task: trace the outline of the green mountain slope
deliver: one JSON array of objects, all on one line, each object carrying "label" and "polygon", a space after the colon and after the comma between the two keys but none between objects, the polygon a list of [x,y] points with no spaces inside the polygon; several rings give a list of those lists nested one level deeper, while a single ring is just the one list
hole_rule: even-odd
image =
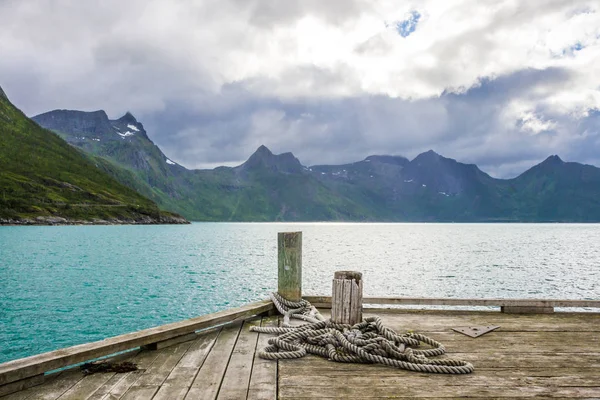
[{"label": "green mountain slope", "polygon": [[180,216],[160,211],[155,204],[96,168],[85,156],[54,134],[40,127],[10,103],[0,88],[0,223],[57,223],[102,221],[132,223],[180,223],[185,222]]},{"label": "green mountain slope", "polygon": [[161,208],[174,211],[193,219],[206,219],[201,204],[196,201],[193,187],[196,179],[192,173],[168,159],[156,145],[149,139],[143,126],[129,113],[116,120],[110,120],[104,111],[87,112],[67,110],[54,110],[31,118],[42,126],[51,130],[72,145],[84,151],[97,166],[123,184],[128,186],[157,203]]},{"label": "green mountain slope", "polygon": [[600,221],[600,169],[590,165],[562,161],[557,155],[549,157],[543,162],[531,168],[510,182],[517,207],[515,213],[519,220],[534,221],[571,221],[575,222]]}]

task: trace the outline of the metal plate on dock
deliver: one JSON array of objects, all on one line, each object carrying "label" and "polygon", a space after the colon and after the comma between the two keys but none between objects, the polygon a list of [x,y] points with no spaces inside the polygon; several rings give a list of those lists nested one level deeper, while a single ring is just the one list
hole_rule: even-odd
[{"label": "metal plate on dock", "polygon": [[472,326],[468,327],[460,327],[452,328],[455,332],[461,333],[474,338],[481,336],[496,329],[500,328],[500,326]]}]

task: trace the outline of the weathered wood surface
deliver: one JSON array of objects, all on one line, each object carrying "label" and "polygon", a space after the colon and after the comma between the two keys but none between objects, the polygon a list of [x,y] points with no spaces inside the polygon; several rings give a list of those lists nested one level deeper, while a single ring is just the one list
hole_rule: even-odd
[{"label": "weathered wood surface", "polygon": [[278,293],[285,298],[292,301],[299,301],[302,297],[302,232],[280,232],[278,235]]},{"label": "weathered wood surface", "polygon": [[[247,400],[271,400],[276,398],[277,394],[277,368],[278,362],[269,360],[262,359],[255,353]],[[264,327],[278,327],[278,317],[273,316],[266,318],[264,316],[260,325]],[[261,350],[265,348],[268,344],[268,340],[271,335],[261,334],[258,339],[256,349]]]},{"label": "weathered wood surface", "polygon": [[258,334],[254,332],[250,332],[250,328],[254,326],[260,326],[260,321],[255,320],[245,322],[239,335],[228,364],[223,379],[217,398],[218,400],[235,399],[247,399],[251,374],[258,338]]},{"label": "weathered wood surface", "polygon": [[[411,330],[425,334],[445,344],[448,352],[447,356],[472,362],[476,368],[473,374],[461,376],[420,374],[377,365],[335,363],[312,355],[298,360],[268,361],[256,357],[256,350],[264,347],[271,336],[249,332],[250,325],[276,326],[279,318],[264,316],[203,332],[194,341],[181,343],[156,351],[145,350],[120,357],[137,363],[142,370],[121,374],[98,374],[84,377],[79,370],[70,370],[48,376],[44,384],[0,398],[1,400],[66,399],[106,400],[129,399],[168,400],[201,399],[244,399],[249,400],[296,399],[372,399],[407,398],[449,399],[466,397],[475,399],[572,398],[600,399],[600,313],[571,313],[528,315],[515,315],[492,312],[404,311],[387,310],[376,313],[384,319],[385,324],[399,332]],[[452,326],[501,325],[499,329],[474,339],[452,331]],[[321,310],[327,318],[330,310]],[[364,316],[373,315],[370,310]]]},{"label": "weathered wood surface", "polygon": [[332,284],[332,297],[331,318],[332,322],[353,325],[362,321],[362,310],[363,288],[362,273],[351,271],[336,271]]},{"label": "weathered wood surface", "polygon": [[239,319],[268,312],[274,307],[271,301],[262,301],[241,307],[191,319],[114,337],[99,341],[75,346],[0,364],[0,386],[31,377],[56,369],[141,346],[159,342]]},{"label": "weathered wood surface", "polygon": [[[350,364],[337,364],[321,358],[309,357],[297,360],[282,360],[279,364],[279,399],[376,399],[399,398],[474,398],[478,399],[509,398],[600,398],[600,313],[520,315],[504,314],[496,312],[467,312],[387,310],[376,314],[383,317],[385,324],[399,332],[411,330],[430,336],[446,345],[448,357],[470,361],[476,366],[474,374],[457,376],[420,374],[374,365]],[[501,325],[499,329],[476,339],[451,331],[452,326]],[[365,317],[373,314],[365,309]],[[326,316],[329,311],[322,310]]]},{"label": "weathered wood surface", "polygon": [[234,347],[241,330],[242,324],[240,323],[222,330],[216,342],[208,356],[204,366],[200,370],[195,379],[185,399],[216,399]]},{"label": "weathered wood surface", "polygon": [[[600,308],[600,300],[563,300],[541,299],[470,299],[448,298],[418,298],[404,297],[400,298],[388,297],[363,297],[363,304],[382,305],[417,305],[440,306],[461,306],[484,307],[537,307],[544,308],[563,307],[570,308],[574,307],[581,308]],[[303,297],[317,307],[322,308],[331,308],[331,296],[305,296]]]}]

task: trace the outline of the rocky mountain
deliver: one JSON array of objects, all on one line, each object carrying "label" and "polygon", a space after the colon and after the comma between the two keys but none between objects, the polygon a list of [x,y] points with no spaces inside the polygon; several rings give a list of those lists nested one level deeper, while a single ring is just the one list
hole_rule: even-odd
[{"label": "rocky mountain", "polygon": [[247,161],[235,169],[242,171],[263,170],[274,173],[291,174],[297,174],[301,173],[303,168],[299,160],[290,152],[278,155],[274,155],[266,146],[262,145],[250,157]]},{"label": "rocky mountain", "polygon": [[143,125],[129,112],[115,120],[110,120],[104,111],[87,112],[67,110],[56,110],[32,117],[39,125],[51,130],[72,145],[84,151],[97,166],[123,183],[156,202],[166,209],[189,215],[191,210],[187,209],[184,204],[174,203],[172,199],[181,199],[194,195],[186,191],[186,185],[181,180],[181,173],[188,171],[169,159],[148,137]]},{"label": "rocky mountain", "polygon": [[162,211],[154,203],[130,188],[121,184],[92,164],[88,158],[54,134],[32,121],[10,103],[4,92],[0,88],[0,224],[57,224],[82,223],[186,223],[185,219],[175,214]]},{"label": "rocky mountain", "polygon": [[305,166],[291,153],[275,155],[266,146],[261,146],[239,167],[220,167],[213,170],[188,170],[167,158],[149,138],[143,126],[129,113],[116,120],[110,120],[103,111],[88,113],[76,111],[57,110],[34,117],[39,124],[55,132],[73,145],[85,151],[94,162],[121,182],[156,201],[161,206],[178,212],[190,219],[223,221],[328,220],[377,221],[600,221],[600,203],[595,201],[600,193],[600,168],[573,163],[564,163],[555,155],[514,179],[506,180],[492,178],[473,164],[464,164],[431,151],[420,154],[412,160],[400,156],[374,155],[357,162],[341,165],[325,165]]}]

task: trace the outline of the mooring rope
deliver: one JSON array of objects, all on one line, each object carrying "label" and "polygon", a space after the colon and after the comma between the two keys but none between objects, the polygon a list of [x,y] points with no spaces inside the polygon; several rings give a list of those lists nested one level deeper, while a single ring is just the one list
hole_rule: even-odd
[{"label": "mooring rope", "polygon": [[[251,327],[251,331],[279,335],[268,340],[269,345],[257,353],[259,357],[272,360],[302,358],[308,353],[318,355],[337,362],[362,363],[376,363],[413,371],[421,372],[451,374],[467,374],[474,371],[473,365],[465,361],[450,359],[433,359],[427,358],[445,354],[445,349],[442,344],[424,335],[410,332],[401,335],[384,325],[380,317],[369,317],[354,325],[338,324],[326,319],[307,301],[303,299],[298,302],[292,302],[282,297],[277,293],[272,293],[270,297],[278,311],[284,316],[283,327]],[[309,323],[297,326],[290,326],[290,318],[300,319]],[[412,347],[418,347],[423,343],[432,348],[421,350]]]}]

